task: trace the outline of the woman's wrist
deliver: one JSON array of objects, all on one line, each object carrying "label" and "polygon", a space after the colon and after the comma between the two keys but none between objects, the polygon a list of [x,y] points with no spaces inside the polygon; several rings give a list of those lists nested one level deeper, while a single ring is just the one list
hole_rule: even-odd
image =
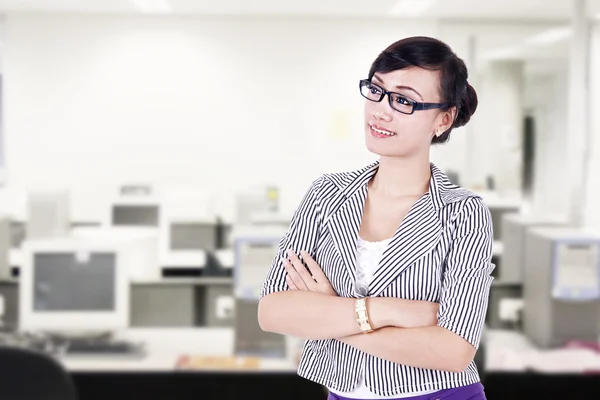
[{"label": "woman's wrist", "polygon": [[367,307],[372,328],[377,329],[385,327],[414,328],[414,327],[433,326],[437,324],[437,312],[439,305],[432,302],[411,300],[389,297],[374,297],[367,300]]},{"label": "woman's wrist", "polygon": [[375,330],[389,326],[392,326],[394,321],[394,315],[393,317],[394,310],[392,298],[382,297],[369,297],[367,300],[367,310],[371,327]]}]

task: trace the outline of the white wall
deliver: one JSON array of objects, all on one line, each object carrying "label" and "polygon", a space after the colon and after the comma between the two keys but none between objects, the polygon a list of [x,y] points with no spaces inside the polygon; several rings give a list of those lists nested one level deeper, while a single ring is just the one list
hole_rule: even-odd
[{"label": "white wall", "polygon": [[567,215],[569,203],[569,192],[561,189],[559,182],[564,182],[567,176],[564,161],[567,156],[566,146],[568,138],[567,121],[567,109],[564,102],[556,99],[564,99],[568,90],[567,64],[555,65],[555,72],[538,75],[528,75],[525,80],[524,93],[524,100],[525,108],[530,109],[535,121],[535,153],[533,203],[533,211],[543,214],[560,214]]},{"label": "white wall", "polygon": [[592,28],[591,43],[590,66],[590,79],[589,92],[590,104],[588,109],[590,113],[590,128],[591,132],[590,139],[590,146],[586,187],[586,203],[585,219],[587,225],[600,228],[600,125],[600,91],[600,23],[598,21]]},{"label": "white wall", "polygon": [[[371,62],[383,48],[401,37],[418,34],[435,35],[435,24],[379,20],[275,19],[155,18],[76,15],[14,15],[9,15],[6,63],[6,153],[9,183],[20,188],[44,185],[68,186],[76,191],[74,218],[88,218],[101,214],[101,194],[121,182],[151,182],[158,185],[191,184],[227,192],[249,185],[271,182],[281,186],[284,210],[292,210],[309,183],[321,172],[359,167],[374,158],[363,148],[362,99],[358,92],[358,80],[366,76]],[[82,189],[94,189],[93,198],[81,197]]]},{"label": "white wall", "polygon": [[[542,26],[441,23],[377,19],[271,18],[168,18],[97,15],[13,14],[8,16],[5,66],[6,156],[9,184],[21,188],[52,185],[70,187],[74,194],[73,217],[80,220],[104,217],[104,201],[118,183],[148,182],[158,185],[191,185],[227,195],[244,187],[266,183],[281,186],[283,211],[291,211],[310,182],[322,172],[357,168],[375,158],[363,148],[363,100],[358,93],[357,80],[365,76],[372,61],[383,48],[401,37],[420,34],[436,36],[450,44],[471,70],[471,81],[478,91],[476,58],[489,49],[509,43],[539,31]],[[486,125],[480,109],[468,127],[455,131],[449,144],[434,147],[432,158],[441,168],[459,171],[465,185],[481,184],[474,173],[482,146],[494,147],[476,140]]]},{"label": "white wall", "polygon": [[486,176],[492,176],[495,181],[495,186],[501,195],[509,197],[518,196],[521,188],[522,153],[523,113],[523,81],[524,61],[501,61],[489,62],[479,79],[479,99],[477,132],[472,139],[476,151],[473,155],[476,159],[477,168],[474,174],[476,182],[485,182]]},{"label": "white wall", "polygon": [[[4,185],[5,179],[5,165],[4,157],[5,153],[4,146],[4,123],[3,108],[4,110],[3,101],[3,89],[0,85],[0,187]],[[6,22],[4,16],[0,16],[0,76],[4,77],[3,76],[4,56],[6,37]]]},{"label": "white wall", "polygon": [[[500,114],[507,118],[512,118],[521,113],[519,104],[521,95],[514,84],[505,87],[499,83],[498,78],[491,75],[495,63],[503,60],[507,62],[518,60],[526,60],[525,67],[529,66],[532,60],[539,64],[556,65],[556,51],[550,51],[544,46],[527,45],[527,39],[544,31],[556,27],[555,23],[538,22],[534,23],[489,21],[484,22],[468,21],[444,21],[439,24],[439,35],[450,44],[465,61],[469,70],[469,80],[479,94],[479,107],[469,123],[460,134],[452,137],[451,151],[443,157],[452,165],[459,165],[463,176],[462,183],[467,186],[478,189],[485,188],[487,174],[496,176],[496,187],[503,192],[512,192],[519,183],[517,178],[512,178],[520,167],[520,148],[512,149],[507,146],[503,147],[497,137],[498,119]],[[505,166],[508,161],[516,166],[508,175]],[[497,90],[503,94],[502,99],[493,91]],[[516,97],[516,102],[510,102],[511,95]],[[496,160],[503,160],[504,164],[499,164]]]}]

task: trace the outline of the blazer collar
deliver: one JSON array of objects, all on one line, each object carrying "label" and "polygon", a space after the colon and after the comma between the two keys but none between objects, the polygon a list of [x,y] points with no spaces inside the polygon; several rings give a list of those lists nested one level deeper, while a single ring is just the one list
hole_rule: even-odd
[{"label": "blazer collar", "polygon": [[[434,163],[430,163],[431,173],[428,196],[430,197],[435,209],[439,209],[447,204],[461,199],[472,194],[464,189],[452,183],[449,179]],[[339,187],[344,195],[348,198],[352,197],[357,191],[365,187],[373,176],[377,173],[379,166],[379,161],[376,161],[359,170],[350,172],[342,179],[337,182]]]},{"label": "blazer collar", "polygon": [[[415,203],[394,235],[384,252],[375,273],[370,288],[370,295],[377,296],[407,268],[434,248],[441,238],[443,227],[439,211],[445,204],[465,198],[471,193],[453,184],[435,165],[431,164],[430,190]],[[363,210],[367,195],[368,182],[378,170],[379,162],[375,162],[360,170],[348,173],[346,177],[336,182],[345,197],[339,206],[328,218],[328,226],[336,247],[339,252],[352,283],[356,282],[356,251]]]}]

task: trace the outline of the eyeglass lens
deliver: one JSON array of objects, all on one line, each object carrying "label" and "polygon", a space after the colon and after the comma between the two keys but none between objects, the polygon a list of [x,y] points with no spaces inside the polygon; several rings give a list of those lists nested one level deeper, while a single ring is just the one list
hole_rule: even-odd
[{"label": "eyeglass lens", "polygon": [[[380,102],[385,95],[384,89],[377,85],[368,81],[362,81],[360,86],[362,95],[369,100],[376,102]],[[392,108],[402,113],[409,114],[413,113],[414,102],[409,99],[408,98],[396,93],[391,93],[391,100],[390,104]]]}]

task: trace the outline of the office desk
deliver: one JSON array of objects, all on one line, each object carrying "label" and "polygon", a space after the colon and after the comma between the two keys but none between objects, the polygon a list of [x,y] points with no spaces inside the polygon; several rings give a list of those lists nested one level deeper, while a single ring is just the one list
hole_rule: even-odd
[{"label": "office desk", "polygon": [[588,349],[578,348],[537,349],[521,332],[508,330],[488,330],[486,334],[485,344],[486,350],[486,359],[485,368],[488,373],[499,372],[519,372],[530,371],[547,374],[595,374],[600,373],[600,353]]},{"label": "office desk", "polygon": [[[146,340],[148,344],[148,355],[144,360],[62,359],[63,364],[71,371],[81,395],[81,400],[103,400],[110,398],[161,400],[259,399],[272,397],[290,400],[326,400],[326,395],[322,387],[297,376],[293,362],[285,360],[262,360],[259,370],[235,370],[185,371],[175,369],[175,364],[179,355],[184,353],[220,356],[232,355],[233,333],[232,329],[133,329],[122,335],[133,340]],[[523,335],[517,332],[487,330],[486,335],[486,371],[484,383],[488,400],[528,400],[540,398],[547,400],[572,400],[600,398],[600,376],[583,373],[592,370],[596,361],[600,366],[600,359],[593,353],[576,350],[541,351],[534,348]],[[571,363],[565,362],[570,357]]]},{"label": "office desk", "polygon": [[296,366],[293,361],[282,359],[261,359],[259,369],[253,370],[248,369],[240,370],[223,369],[199,370],[176,370],[177,359],[184,354],[227,357],[232,355],[234,341],[233,330],[229,328],[176,328],[174,329],[131,329],[116,336],[135,341],[144,341],[147,346],[147,356],[142,359],[124,359],[96,357],[67,357],[58,359],[71,373],[79,391],[80,400],[104,400],[112,398],[127,399],[162,400],[259,399],[269,397],[291,400],[326,400],[326,395],[323,388],[298,376],[296,372]]},{"label": "office desk", "polygon": [[[59,358],[60,362],[70,371],[75,372],[174,372],[178,359],[181,355],[195,355],[219,357],[229,357],[233,356],[234,340],[234,332],[232,328],[148,328],[143,329],[132,329],[115,334],[116,337],[145,344],[147,354],[144,358],[112,357],[95,356],[97,357],[80,356]],[[292,358],[288,359],[277,359],[261,358],[259,370],[244,370],[243,373],[286,373],[292,375],[296,373],[297,367]],[[228,369],[214,370],[205,372],[232,373],[238,373],[241,371]]]},{"label": "office desk", "polygon": [[553,400],[585,400],[595,398],[600,398],[600,375],[597,374],[600,369],[600,355],[592,351],[580,349],[567,349],[541,350],[532,345],[521,332],[507,330],[486,330],[485,347],[486,355],[484,384],[488,400],[522,400],[538,399]]}]

